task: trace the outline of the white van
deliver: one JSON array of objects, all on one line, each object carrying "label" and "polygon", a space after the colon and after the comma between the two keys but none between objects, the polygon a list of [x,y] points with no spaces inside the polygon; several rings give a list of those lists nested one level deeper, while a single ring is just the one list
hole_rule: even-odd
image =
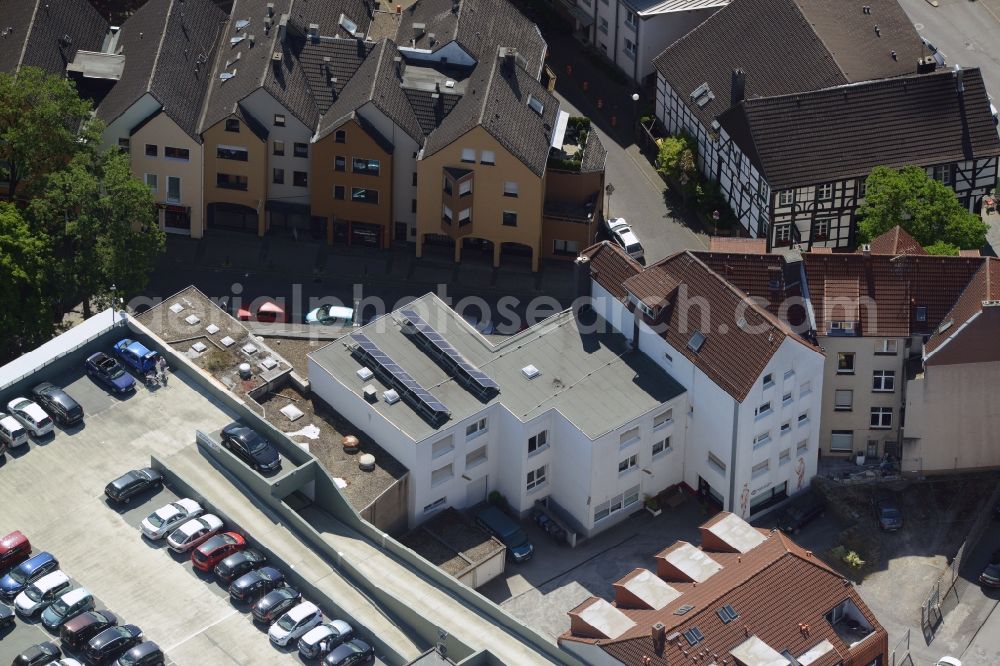
[{"label": "white van", "polygon": [[0,449],[7,447],[12,448],[21,446],[27,444],[29,440],[29,434],[27,430],[17,419],[0,411],[0,442],[5,446],[0,446]]}]

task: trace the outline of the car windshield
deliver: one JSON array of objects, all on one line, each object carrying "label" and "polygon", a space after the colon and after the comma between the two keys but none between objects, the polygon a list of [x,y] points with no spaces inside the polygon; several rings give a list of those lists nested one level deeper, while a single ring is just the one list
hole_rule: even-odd
[{"label": "car windshield", "polygon": [[633,253],[637,252],[641,250],[641,246],[639,244],[635,243],[634,244],[628,245],[626,247],[626,251],[630,253]]},{"label": "car windshield", "polygon": [[13,580],[19,584],[24,584],[27,579],[29,574],[22,569],[18,568],[10,572],[10,576]]},{"label": "car windshield", "polygon": [[275,580],[275,574],[265,569],[263,570],[258,570],[258,574],[261,579],[269,581]]},{"label": "car windshield", "polygon": [[887,519],[897,519],[900,514],[898,510],[894,508],[883,508],[882,511],[883,516]]},{"label": "car windshield", "polygon": [[154,527],[159,527],[165,522],[156,511],[147,518],[150,524]]},{"label": "car windshield", "polygon": [[510,535],[509,539],[511,547],[517,547],[527,543],[528,539],[527,535],[520,528]]},{"label": "car windshield", "polygon": [[295,619],[288,614],[284,614],[279,620],[277,624],[280,628],[286,631],[291,631],[295,627],[297,623]]},{"label": "car windshield", "polygon": [[25,591],[26,596],[33,601],[37,602],[41,600],[42,592],[36,586],[32,585]]},{"label": "car windshield", "polygon": [[53,603],[51,607],[53,611],[59,615],[64,615],[69,609],[69,604],[63,599],[61,598]]},{"label": "car windshield", "polygon": [[117,363],[114,359],[108,358],[101,363],[101,368],[107,373],[109,377],[114,378],[120,377],[124,374],[124,370],[121,365]]},{"label": "car windshield", "polygon": [[132,656],[131,651],[121,656],[116,663],[121,666],[132,666],[138,663],[138,658]]}]

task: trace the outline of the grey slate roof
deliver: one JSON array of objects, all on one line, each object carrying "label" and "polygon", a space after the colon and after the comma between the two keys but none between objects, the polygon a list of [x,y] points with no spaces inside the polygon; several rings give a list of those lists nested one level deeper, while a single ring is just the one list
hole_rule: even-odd
[{"label": "grey slate roof", "polygon": [[[500,392],[485,404],[461,385],[408,337],[396,322],[397,312],[359,329],[451,411],[451,423],[471,417],[497,401],[521,420],[530,420],[554,408],[592,440],[682,394],[685,390],[664,370],[644,354],[630,353],[627,339],[591,313],[592,319],[579,321],[571,311],[562,312],[495,346],[481,336],[434,294],[428,294],[406,305],[415,310],[466,358],[500,385]],[[345,345],[351,340],[346,336],[311,354],[310,358],[329,372],[334,378],[361,397],[364,385],[371,383],[378,389],[380,400],[371,406],[414,441],[421,441],[438,431],[402,401],[388,406],[380,397],[385,388],[376,378],[361,381],[355,373],[362,367]],[[520,370],[532,363],[542,374],[529,382]]]},{"label": "grey slate roof", "polygon": [[219,37],[226,15],[210,0],[150,0],[124,22],[118,44],[119,52],[125,56],[125,66],[122,76],[101,102],[96,113],[106,123],[111,123],[148,92],[162,105],[163,111],[189,135],[198,139],[198,119],[212,73],[212,65]]},{"label": "grey slate roof", "polygon": [[[731,78],[733,69],[742,68],[746,73],[746,99],[815,90],[852,82],[905,75],[916,71],[916,61],[923,53],[923,46],[912,24],[895,0],[866,0],[864,4],[872,7],[872,14],[863,14],[861,5],[823,0],[735,0],[668,48],[654,60],[654,66],[707,129],[715,117],[731,107]],[[704,83],[708,84],[715,98],[701,108],[690,99],[690,94]],[[889,54],[896,51],[895,61]],[[877,24],[880,36],[874,31]]]},{"label": "grey slate roof", "polygon": [[[0,71],[13,72],[25,66],[35,66],[53,74],[65,73],[66,64],[73,60],[77,50],[99,51],[109,25],[87,0],[0,0]],[[62,41],[63,36],[69,36],[69,43]]]},{"label": "grey slate roof", "polygon": [[866,175],[876,166],[900,167],[911,164],[926,166],[1000,155],[1000,136],[993,121],[981,72],[975,67],[963,71],[964,95],[958,93],[956,73],[950,70],[831,88],[808,93],[749,100],[719,116],[720,123],[755,164],[772,188],[780,189]]},{"label": "grey slate roof", "polygon": [[425,135],[428,135],[442,123],[447,116],[460,100],[462,96],[440,92],[437,98],[432,97],[435,93],[429,90],[419,90],[407,88],[404,92],[410,104]]},{"label": "grey slate roof", "polygon": [[285,41],[275,45],[275,49],[282,52],[281,62],[270,62],[266,69],[263,87],[268,92],[292,114],[310,129],[314,128],[319,118],[319,111],[299,57],[308,40],[305,35],[289,28]]},{"label": "grey slate roof", "polygon": [[[307,39],[298,57],[319,113],[325,115],[336,97],[340,94],[374,45],[366,41],[360,41],[353,38],[336,38],[316,41]],[[328,80],[332,77],[337,81],[332,83]]]}]

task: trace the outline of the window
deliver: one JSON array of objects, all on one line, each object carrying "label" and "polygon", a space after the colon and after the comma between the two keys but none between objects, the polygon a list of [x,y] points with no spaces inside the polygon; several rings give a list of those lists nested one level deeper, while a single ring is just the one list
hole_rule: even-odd
[{"label": "window", "polygon": [[528,452],[529,456],[533,454],[541,451],[547,448],[547,431],[542,431],[529,438],[528,443]]},{"label": "window", "polygon": [[895,371],[887,370],[877,370],[873,372],[873,386],[872,390],[875,392],[894,392],[894,385]]},{"label": "window", "polygon": [[187,149],[165,146],[164,149],[164,154],[165,158],[170,159],[186,161],[189,161],[189,150]]},{"label": "window", "polygon": [[636,43],[628,38],[624,38],[624,48],[625,54],[629,57],[634,59],[636,56]]},{"label": "window", "polygon": [[412,174],[411,185],[415,187],[417,186],[417,180],[418,176],[417,172],[413,172]]},{"label": "window", "polygon": [[148,157],[158,157],[158,146],[154,144],[145,144],[145,155]]},{"label": "window", "polygon": [[595,523],[613,514],[617,513],[630,506],[638,502],[640,487],[634,486],[624,492],[600,504],[595,506]]},{"label": "window", "polygon": [[167,190],[166,199],[167,203],[180,203],[181,197],[181,181],[180,177],[168,176],[167,183]]},{"label": "window", "polygon": [[273,168],[272,182],[275,184],[284,184],[284,168]]},{"label": "window", "polygon": [[630,27],[635,28],[637,24],[636,16],[631,10],[625,9],[625,24]]},{"label": "window", "polygon": [[352,172],[365,175],[375,176],[379,176],[380,172],[380,162],[381,161],[361,158],[352,158]]},{"label": "window", "polygon": [[655,416],[653,420],[653,426],[654,430],[670,425],[673,421],[672,416],[672,409],[667,409],[667,410]]},{"label": "window", "polygon": [[794,377],[795,373],[794,369],[789,369],[783,373],[783,380],[786,381],[790,380]]},{"label": "window", "polygon": [[240,161],[244,162],[248,161],[248,149],[245,147],[235,146],[219,145],[217,148],[217,157],[220,159]]},{"label": "window", "polygon": [[754,449],[757,449],[770,443],[771,439],[770,433],[769,431],[755,436],[753,444]]},{"label": "window", "polygon": [[871,414],[870,425],[872,429],[887,429],[892,427],[892,407],[871,407]]},{"label": "window", "polygon": [[855,364],[855,354],[850,352],[838,352],[838,359],[837,374],[854,374]]},{"label": "window", "polygon": [[295,157],[304,158],[308,157],[308,143],[293,142],[293,153]]},{"label": "window", "polygon": [[716,611],[717,615],[725,625],[739,617],[733,606],[727,604]]},{"label": "window", "polygon": [[446,454],[454,450],[454,446],[453,437],[450,435],[436,442],[432,446],[432,460]]},{"label": "window", "polygon": [[825,183],[818,186],[817,191],[817,199],[822,201],[832,199],[833,195],[833,183]]},{"label": "window", "polygon": [[834,411],[851,411],[853,408],[853,390],[845,389],[835,390],[835,400]]},{"label": "window", "polygon": [[483,418],[476,421],[466,427],[466,437],[467,439],[475,437],[487,431],[488,427],[487,419]]},{"label": "window", "polygon": [[783,449],[779,454],[779,466],[782,466],[790,462],[791,455],[790,454],[790,449]]},{"label": "window", "polygon": [[217,188],[240,190],[246,191],[248,186],[247,176],[232,175],[221,173],[217,173]]},{"label": "window", "polygon": [[870,458],[876,458],[878,455],[878,440],[874,440],[868,439],[866,446],[866,456]]},{"label": "window", "polygon": [[474,450],[467,454],[465,465],[466,469],[470,469],[482,463],[487,461],[487,447],[485,445]]},{"label": "window", "polygon": [[829,220],[816,220],[814,227],[814,238],[817,240],[824,240],[828,237],[829,229]]},{"label": "window", "polygon": [[790,391],[783,394],[782,399],[782,403],[784,407],[792,403],[793,399],[793,395]]},{"label": "window", "polygon": [[933,178],[947,185],[952,184],[952,173],[951,164],[933,166]]},{"label": "window", "polygon": [[519,193],[518,183],[513,181],[505,181],[503,188],[503,196],[512,197],[517,197]]},{"label": "window", "polygon": [[472,180],[468,179],[459,182],[459,196],[462,197],[472,194]]},{"label": "window", "polygon": [[800,398],[807,395],[811,392],[811,381],[804,381],[800,386],[799,392]]},{"label": "window", "polygon": [[446,175],[443,180],[443,192],[448,195],[453,195],[453,184],[450,178],[449,179]]},{"label": "window", "polygon": [[145,174],[144,181],[154,195],[157,191],[158,185],[158,178],[156,174]]},{"label": "window", "polygon": [[285,142],[276,140],[272,142],[272,149],[273,155],[278,156],[284,156],[285,152]]},{"label": "window", "polygon": [[599,28],[602,33],[607,34],[609,30],[609,24],[607,19],[603,17],[600,17],[600,21]]},{"label": "window", "polygon": [[809,419],[808,411],[803,413],[799,414],[797,418],[797,422],[800,427],[808,423]]},{"label": "window", "polygon": [[835,430],[831,432],[830,447],[832,451],[844,451],[853,452],[853,431],[841,431]]},{"label": "window", "polygon": [[293,185],[297,187],[307,187],[307,182],[308,176],[307,172],[299,171],[293,171]]},{"label": "window", "polygon": [[416,213],[417,211],[417,200],[415,199],[411,199],[411,213]]},{"label": "window", "polygon": [[433,511],[438,508],[444,506],[446,502],[446,498],[442,497],[435,501],[430,504],[426,505],[423,509],[423,513],[428,513]]},{"label": "window", "polygon": [[635,427],[625,432],[620,435],[620,448],[624,448],[636,443],[640,440],[640,431],[638,427]]},{"label": "window", "polygon": [[225,126],[225,131],[230,132],[240,132],[240,121],[234,118],[226,119]]},{"label": "window", "polygon": [[775,232],[775,243],[788,243],[791,239],[791,224],[778,224],[774,226]]},{"label": "window", "polygon": [[917,322],[927,322],[927,308],[924,306],[919,306],[915,308],[915,318]]},{"label": "window", "polygon": [[442,221],[447,224],[452,224],[453,218],[453,213],[451,209],[446,205],[442,205]]},{"label": "window", "polygon": [[527,101],[527,105],[536,113],[541,116],[544,111],[544,105],[541,99],[529,93]]},{"label": "window", "polygon": [[286,120],[285,115],[281,114],[274,114],[273,121],[274,126],[284,127],[286,124]]},{"label": "window", "polygon": [[335,156],[335,165],[334,167],[336,172],[344,172],[346,169],[346,158],[343,156]]},{"label": "window", "polygon": [[458,218],[459,226],[464,226],[471,223],[471,208],[465,208],[459,212]]},{"label": "window", "polygon": [[502,225],[516,227],[517,225],[517,220],[518,216],[516,212],[512,211],[503,211],[502,216]]},{"label": "window", "polygon": [[553,242],[553,253],[559,255],[567,255],[574,256],[579,253],[579,245],[577,241],[573,241],[554,239]]},{"label": "window", "polygon": [[713,468],[716,471],[725,476],[726,470],[726,465],[723,461],[713,454],[714,453],[708,452],[708,460],[709,466]]},{"label": "window", "polygon": [[634,454],[618,463],[618,472],[620,475],[628,472],[636,468],[638,464],[638,454]]},{"label": "window", "polygon": [[765,460],[757,464],[752,467],[752,473],[751,478],[755,479],[765,474],[769,471],[769,460]]},{"label": "window", "polygon": [[799,442],[796,446],[796,455],[801,456],[805,454],[808,450],[808,440],[804,440]]},{"label": "window", "polygon": [[637,485],[625,491],[624,496],[624,507],[628,507],[638,501],[639,495],[640,487]]},{"label": "window", "polygon": [[655,459],[662,454],[670,453],[672,450],[669,436],[664,439],[656,442],[652,446],[652,458]]},{"label": "window", "polygon": [[453,478],[453,464],[450,463],[433,471],[431,475],[431,487],[437,486]]},{"label": "window", "polygon": [[876,340],[875,347],[875,354],[880,355],[897,355],[898,340],[892,339]]},{"label": "window", "polygon": [[333,198],[336,200],[345,200],[345,190],[344,186],[339,185],[335,185],[334,188]]},{"label": "window", "polygon": [[534,470],[528,472],[526,476],[526,490],[530,491],[543,485],[546,480],[546,466],[542,466]]},{"label": "window", "polygon": [[366,188],[352,188],[351,193],[352,201],[373,204],[378,204],[379,199],[378,195],[378,191]]},{"label": "window", "polygon": [[773,377],[773,373],[768,373],[763,376],[763,386],[765,389],[773,386],[774,384]]},{"label": "window", "polygon": [[688,642],[690,646],[694,646],[703,640],[704,636],[698,627],[692,627],[692,628],[683,632],[683,635]]},{"label": "window", "polygon": [[791,427],[790,422],[786,422],[780,425],[780,434],[785,435],[791,432]]},{"label": "window", "polygon": [[771,413],[772,409],[770,401],[766,401],[759,406],[755,411],[755,417],[762,417],[767,415]]},{"label": "window", "polygon": [[784,207],[792,205],[794,202],[794,190],[790,189],[779,191],[778,198],[778,205]]},{"label": "window", "polygon": [[340,144],[346,143],[346,132],[343,130],[337,130],[335,133],[335,142]]},{"label": "window", "polygon": [[495,165],[496,159],[495,151],[489,150],[482,150],[480,154],[480,163],[487,165]]},{"label": "window", "polygon": [[463,148],[461,151],[461,161],[468,163],[474,163],[476,159],[476,153],[475,149],[469,148]]},{"label": "window", "polygon": [[130,152],[130,138],[118,138],[118,146],[121,151],[126,152]]}]

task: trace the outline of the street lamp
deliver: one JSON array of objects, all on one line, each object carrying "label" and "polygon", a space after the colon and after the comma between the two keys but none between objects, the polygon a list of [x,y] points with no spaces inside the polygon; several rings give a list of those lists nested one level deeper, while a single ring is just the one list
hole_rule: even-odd
[{"label": "street lamp", "polygon": [[637,92],[630,95],[633,102],[633,131],[638,135],[639,127],[638,104],[640,97]]},{"label": "street lamp", "polygon": [[116,286],[113,282],[110,287],[112,311],[112,324],[114,324],[116,320],[116,312],[115,308],[116,302]]},{"label": "street lamp", "polygon": [[605,192],[607,196],[607,202],[606,206],[607,210],[607,215],[606,217],[610,218],[611,212],[610,207],[611,197],[615,190],[614,184],[608,182],[605,188]]}]

